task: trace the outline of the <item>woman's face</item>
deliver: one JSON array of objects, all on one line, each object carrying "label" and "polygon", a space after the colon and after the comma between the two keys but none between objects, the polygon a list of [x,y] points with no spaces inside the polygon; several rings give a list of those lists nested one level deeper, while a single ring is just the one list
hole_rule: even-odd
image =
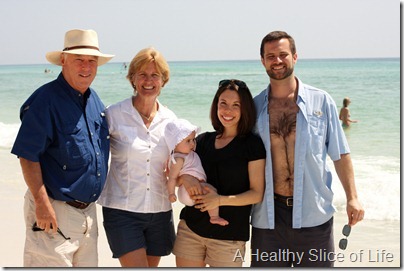
[{"label": "woman's face", "polygon": [[152,97],[157,98],[163,86],[162,76],[157,70],[154,62],[150,62],[144,70],[139,71],[133,75],[132,79],[138,95],[145,98],[148,97]]},{"label": "woman's face", "polygon": [[241,104],[239,95],[237,91],[227,89],[219,96],[218,103],[218,109],[217,113],[220,121],[225,128],[235,127],[237,130],[238,123],[240,119],[241,115]]}]

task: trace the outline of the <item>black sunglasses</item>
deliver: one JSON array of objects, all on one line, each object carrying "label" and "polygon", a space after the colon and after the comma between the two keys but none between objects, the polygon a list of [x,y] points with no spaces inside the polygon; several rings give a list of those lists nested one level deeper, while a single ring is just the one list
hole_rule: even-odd
[{"label": "black sunglasses", "polygon": [[233,83],[239,87],[245,88],[246,87],[247,87],[245,82],[240,80],[234,79],[224,79],[219,82],[219,88],[225,86],[229,85],[229,84]]},{"label": "black sunglasses", "polygon": [[[32,230],[35,231],[44,231],[44,229],[38,227],[36,222],[35,222],[32,227]],[[71,239],[70,237],[66,237],[59,228],[57,228],[57,232],[66,240],[70,240]],[[51,228],[52,230],[52,225]]]},{"label": "black sunglasses", "polygon": [[346,237],[344,238],[342,238],[339,242],[339,248],[343,250],[345,250],[347,246],[348,242],[348,240],[347,238],[350,234],[351,230],[351,226],[347,224],[347,225],[344,226],[342,230],[342,234]]}]

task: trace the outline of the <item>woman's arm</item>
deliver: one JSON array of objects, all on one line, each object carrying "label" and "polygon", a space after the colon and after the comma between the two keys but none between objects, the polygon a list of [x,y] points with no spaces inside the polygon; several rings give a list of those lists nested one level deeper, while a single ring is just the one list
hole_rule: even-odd
[{"label": "woman's arm", "polygon": [[250,183],[250,188],[249,190],[239,194],[226,196],[222,195],[218,195],[217,193],[207,186],[204,189],[206,194],[202,195],[197,195],[192,197],[196,203],[195,207],[204,211],[210,210],[215,208],[219,206],[243,206],[257,203],[262,201],[265,187],[265,159],[260,159],[248,163],[248,168]]},{"label": "woman's arm", "polygon": [[203,194],[204,192],[203,188],[200,181],[195,177],[187,174],[182,174],[184,175],[179,176],[178,184],[183,185],[186,190],[190,196]]}]

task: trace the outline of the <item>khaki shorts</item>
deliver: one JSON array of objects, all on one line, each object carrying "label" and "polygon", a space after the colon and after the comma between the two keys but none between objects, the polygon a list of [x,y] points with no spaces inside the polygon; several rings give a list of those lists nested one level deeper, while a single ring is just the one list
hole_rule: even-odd
[{"label": "khaki shorts", "polygon": [[184,220],[181,220],[178,225],[177,235],[174,246],[173,253],[176,257],[198,261],[203,261],[211,267],[242,267],[243,261],[245,257],[245,241],[220,240],[201,237],[189,229]]},{"label": "khaki shorts", "polygon": [[50,199],[52,205],[56,214],[59,230],[70,240],[66,240],[58,233],[47,233],[43,231],[33,231],[32,227],[35,221],[35,206],[33,197],[29,189],[25,195],[24,209],[26,226],[26,236],[24,252],[24,267],[98,267],[98,261],[97,242],[98,234],[98,230],[96,208],[95,203],[91,203],[86,209],[78,209],[71,206],[62,201]]}]

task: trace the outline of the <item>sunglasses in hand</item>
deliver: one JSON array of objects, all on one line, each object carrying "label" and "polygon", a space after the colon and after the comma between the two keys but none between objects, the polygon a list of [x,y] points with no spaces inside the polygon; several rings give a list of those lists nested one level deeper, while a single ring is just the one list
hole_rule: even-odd
[{"label": "sunglasses in hand", "polygon": [[342,238],[339,242],[339,247],[341,250],[345,250],[347,246],[348,242],[348,240],[347,238],[350,234],[351,230],[351,226],[347,224],[343,227],[342,232],[342,233],[345,237],[346,238]]},{"label": "sunglasses in hand", "polygon": [[[32,227],[32,230],[35,231],[44,231],[44,229],[38,227],[36,222],[35,222]],[[71,239],[70,237],[66,237],[59,228],[57,228],[57,232],[66,240],[70,240]],[[52,225],[51,228],[52,230]]]}]

